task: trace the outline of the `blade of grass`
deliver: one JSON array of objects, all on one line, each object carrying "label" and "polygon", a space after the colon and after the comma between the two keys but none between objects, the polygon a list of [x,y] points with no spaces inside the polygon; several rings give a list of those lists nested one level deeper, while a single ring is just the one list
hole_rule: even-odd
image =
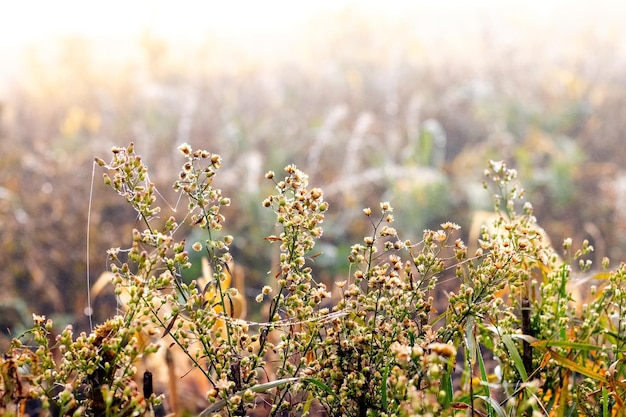
[{"label": "blade of grass", "polygon": [[388,407],[387,400],[387,379],[389,374],[389,370],[390,364],[387,364],[384,369],[382,381],[380,389],[381,391],[381,399],[382,407],[383,411],[386,411]]},{"label": "blade of grass", "polygon": [[538,340],[530,344],[534,347],[562,347],[569,348],[573,350],[593,351],[598,350],[606,350],[608,349],[598,346],[584,343],[574,342],[570,342],[566,340]]},{"label": "blade of grass", "polygon": [[308,395],[303,408],[302,411],[303,415],[308,415],[309,410],[311,405],[314,398],[313,393],[309,391],[308,394]]},{"label": "blade of grass", "polygon": [[443,375],[441,382],[442,388],[446,394],[442,405],[446,408],[452,403],[454,391],[453,393],[452,376],[449,368]]},{"label": "blade of grass", "polygon": [[469,359],[472,364],[476,363],[477,346],[474,333],[475,327],[474,318],[470,316],[467,320],[465,336],[466,342],[467,350],[469,354]]},{"label": "blade of grass", "polygon": [[489,408],[493,409],[498,417],[506,417],[506,414],[498,402],[494,399],[489,396],[478,396],[476,397],[482,400],[487,404]]},{"label": "blade of grass", "polygon": [[304,377],[303,382],[312,384],[316,386],[324,391],[330,395],[334,395],[334,393],[331,388],[322,382],[316,379],[310,378],[305,378]]},{"label": "blade of grass", "polygon": [[[246,389],[233,394],[233,396],[239,395],[243,395],[247,390],[257,393],[265,392],[270,389],[279,386],[292,382],[296,382],[302,379],[294,376],[293,378],[286,378],[262,384],[256,385],[252,387]],[[206,417],[217,411],[222,409],[223,407],[227,405],[228,399],[223,399],[218,401],[209,407],[203,410],[197,417]]]},{"label": "blade of grass", "polygon": [[512,338],[511,335],[504,334],[506,335],[502,335],[502,339],[513,362],[515,367],[523,381],[526,381],[528,378],[522,359]]},{"label": "blade of grass", "polygon": [[480,348],[480,346],[477,346],[478,356],[477,358],[482,382],[485,384],[486,389],[486,393],[488,393],[488,388],[490,383],[489,380],[485,365]]}]

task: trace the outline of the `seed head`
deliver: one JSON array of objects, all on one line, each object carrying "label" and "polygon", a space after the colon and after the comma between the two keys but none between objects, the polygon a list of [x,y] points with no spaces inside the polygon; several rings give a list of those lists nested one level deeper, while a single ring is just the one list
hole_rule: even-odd
[{"label": "seed head", "polygon": [[190,145],[186,143],[182,143],[178,148],[178,149],[184,156],[188,156],[191,155],[192,151],[192,149]]}]

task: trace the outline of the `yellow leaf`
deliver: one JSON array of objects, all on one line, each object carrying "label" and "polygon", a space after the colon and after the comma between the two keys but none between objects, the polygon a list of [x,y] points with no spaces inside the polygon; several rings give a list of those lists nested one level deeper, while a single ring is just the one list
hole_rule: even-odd
[{"label": "yellow leaf", "polygon": [[591,369],[587,367],[577,363],[572,360],[565,357],[549,349],[550,354],[551,358],[566,368],[578,373],[601,382],[608,383],[606,376]]}]

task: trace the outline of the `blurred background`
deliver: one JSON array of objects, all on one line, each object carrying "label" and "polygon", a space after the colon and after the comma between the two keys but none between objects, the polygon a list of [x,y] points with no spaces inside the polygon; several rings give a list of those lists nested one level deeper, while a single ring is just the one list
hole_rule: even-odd
[{"label": "blurred background", "polygon": [[[351,1],[345,0],[306,2],[278,1],[112,1],[97,3],[62,0],[51,2],[29,0],[0,5],[0,328],[4,335],[18,334],[30,325],[33,311],[53,317],[59,326],[69,323],[86,330],[88,252],[92,282],[106,269],[106,248],[130,246],[130,229],[140,226],[133,211],[102,183],[102,169],[93,167],[94,155],[110,161],[110,148],[134,141],[163,197],[159,204],[176,206],[177,197],[170,189],[183,162],[175,148],[183,141],[222,155],[224,164],[216,183],[234,203],[224,213],[227,232],[235,236],[234,258],[245,270],[245,292],[253,297],[267,281],[275,249],[262,238],[275,232],[272,213],[261,206],[262,198],[274,189],[263,173],[293,163],[309,174],[312,186],[322,187],[331,206],[315,266],[322,277],[345,276],[348,247],[370,232],[361,210],[388,199],[395,208],[396,226],[403,238],[418,241],[423,231],[449,219],[462,225],[464,239],[475,212],[491,208],[491,200],[480,184],[488,159],[505,159],[518,172],[540,223],[558,246],[564,237],[591,240],[597,257],[609,256],[620,262],[626,249],[626,148],[623,136],[626,121],[626,8],[618,1]],[[115,303],[101,295],[93,301],[96,323],[115,313]],[[94,181],[90,224],[87,220],[92,173]]]}]

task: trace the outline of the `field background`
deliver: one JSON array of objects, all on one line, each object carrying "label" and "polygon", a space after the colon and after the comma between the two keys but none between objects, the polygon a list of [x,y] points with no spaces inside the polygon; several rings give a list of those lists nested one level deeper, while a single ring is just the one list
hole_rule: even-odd
[{"label": "field background", "polygon": [[[108,160],[111,147],[135,143],[163,197],[160,205],[177,207],[177,195],[170,189],[183,161],[175,149],[183,141],[222,155],[224,164],[216,184],[234,203],[225,211],[227,232],[235,236],[233,251],[236,261],[246,268],[245,291],[252,298],[267,281],[275,250],[262,238],[274,232],[272,214],[260,204],[273,187],[262,175],[293,162],[310,175],[311,185],[322,187],[331,206],[315,266],[322,280],[345,275],[347,248],[370,232],[360,210],[391,200],[401,237],[418,241],[422,231],[449,219],[462,225],[465,239],[475,211],[490,208],[490,200],[481,187],[482,173],[489,159],[504,159],[518,170],[541,225],[557,244],[570,235],[576,243],[588,238],[596,248],[595,257],[609,256],[621,262],[626,248],[626,149],[624,138],[626,107],[626,8],[617,1],[494,2],[489,1],[395,2],[245,2],[206,2],[112,1],[95,6],[76,1],[26,1],[0,7],[0,329],[6,335],[20,333],[30,324],[33,311],[56,318],[59,327],[69,323],[86,330],[88,252],[92,283],[106,268],[106,248],[129,246],[131,229],[139,225],[132,210],[101,182],[102,170],[96,167],[93,196],[90,200],[94,155]],[[94,320],[101,321],[116,311],[110,295],[94,299]]]}]

